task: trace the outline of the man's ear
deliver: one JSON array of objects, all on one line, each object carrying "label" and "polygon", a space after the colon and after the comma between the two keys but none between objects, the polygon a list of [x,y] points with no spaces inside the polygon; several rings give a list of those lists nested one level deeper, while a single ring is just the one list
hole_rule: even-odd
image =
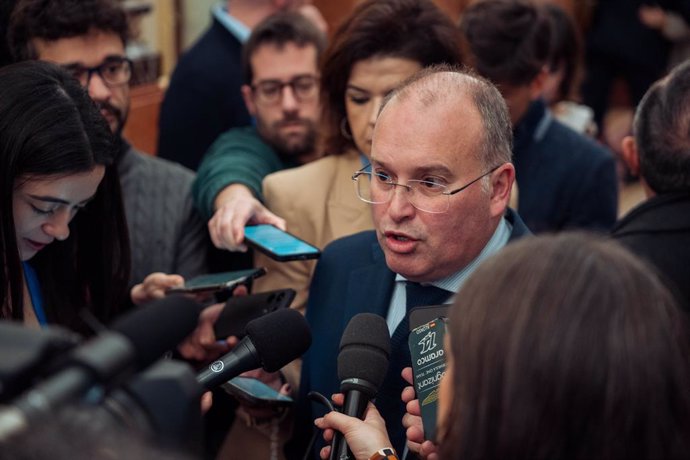
[{"label": "man's ear", "polygon": [[639,156],[636,142],[634,136],[625,136],[621,142],[621,153],[622,157],[630,172],[634,177],[639,177],[640,170],[639,161]]},{"label": "man's ear", "polygon": [[490,209],[492,216],[502,216],[505,212],[505,210],[508,205],[510,199],[512,187],[515,180],[515,171],[514,166],[510,163],[506,163],[498,168],[495,172],[491,174],[491,186]]},{"label": "man's ear", "polygon": [[253,100],[253,95],[252,88],[248,85],[242,85],[241,90],[242,96],[246,107],[248,111],[251,116],[256,116],[256,106]]},{"label": "man's ear", "polygon": [[544,90],[548,75],[548,71],[545,65],[540,71],[533,79],[529,84],[530,90],[530,99],[535,100],[541,97],[544,91]]}]

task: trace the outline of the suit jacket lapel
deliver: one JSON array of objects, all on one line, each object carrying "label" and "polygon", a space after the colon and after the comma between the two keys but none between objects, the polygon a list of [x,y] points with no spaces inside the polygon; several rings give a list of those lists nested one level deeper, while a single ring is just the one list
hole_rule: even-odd
[{"label": "suit jacket lapel", "polygon": [[359,313],[366,312],[378,314],[385,318],[390,302],[395,275],[386,265],[384,255],[378,243],[374,242],[372,246],[372,263],[352,271],[348,281],[346,308],[345,317],[350,318]]}]

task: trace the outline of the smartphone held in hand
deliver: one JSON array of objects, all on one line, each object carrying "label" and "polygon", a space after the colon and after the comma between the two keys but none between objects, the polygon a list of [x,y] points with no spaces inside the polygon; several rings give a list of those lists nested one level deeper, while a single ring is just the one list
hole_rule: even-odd
[{"label": "smartphone held in hand", "polygon": [[443,346],[446,329],[445,318],[440,317],[412,330],[409,336],[408,343],[410,349],[412,364],[414,387],[420,406],[425,438],[431,440],[435,440],[436,432],[437,410],[439,387],[441,379],[445,373],[446,365]]},{"label": "smartphone held in hand", "polygon": [[293,399],[286,395],[282,394],[278,391],[258,380],[253,378],[239,376],[232,379],[221,386],[227,393],[237,398],[250,406],[258,408],[279,407],[287,407],[293,404]]},{"label": "smartphone held in hand", "polygon": [[314,246],[302,240],[291,234],[271,225],[257,225],[245,227],[245,239],[247,243],[277,261],[285,261],[314,259],[320,257],[320,250]]},{"label": "smartphone held in hand", "polygon": [[199,276],[186,281],[184,285],[168,289],[166,294],[177,294],[182,293],[191,294],[210,293],[227,290],[232,290],[241,285],[245,285],[251,282],[252,280],[264,275],[267,271],[262,267],[260,268],[218,273]]}]

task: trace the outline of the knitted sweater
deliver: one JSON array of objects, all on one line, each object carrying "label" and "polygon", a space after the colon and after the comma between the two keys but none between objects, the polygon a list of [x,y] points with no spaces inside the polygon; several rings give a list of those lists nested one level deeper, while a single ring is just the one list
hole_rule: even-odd
[{"label": "knitted sweater", "polygon": [[118,164],[118,171],[120,176],[132,256],[132,271],[130,281],[130,287],[140,282],[151,272],[162,272],[181,275],[188,278],[207,272],[207,255],[210,242],[205,224],[193,207],[190,188],[195,174],[180,165],[149,155],[138,152],[124,141],[122,151]]}]

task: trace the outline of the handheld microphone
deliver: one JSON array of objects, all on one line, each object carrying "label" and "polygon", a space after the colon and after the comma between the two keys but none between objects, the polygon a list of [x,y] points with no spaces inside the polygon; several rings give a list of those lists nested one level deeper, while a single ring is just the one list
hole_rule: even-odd
[{"label": "handheld microphone", "polygon": [[[337,361],[338,376],[341,381],[340,390],[345,396],[342,414],[362,419],[366,408],[369,401],[374,398],[387,373],[390,353],[390,339],[389,332],[385,319],[378,315],[370,313],[362,313],[354,316],[348,324],[341,338],[339,355]],[[330,460],[343,460],[353,458],[350,452],[342,434],[336,431],[332,440]]]},{"label": "handheld microphone", "polygon": [[200,458],[202,453],[198,450],[203,443],[203,425],[201,415],[200,399],[203,390],[196,380],[196,372],[186,363],[174,360],[159,360],[142,372],[137,374],[127,382],[109,393],[100,406],[102,410],[99,414],[105,419],[114,421],[117,426],[126,428],[133,432],[143,434],[146,438],[155,439],[158,443],[178,450],[182,449],[194,454],[192,458]]},{"label": "handheld microphone", "polygon": [[63,404],[83,396],[95,385],[114,384],[135,371],[143,369],[161,357],[163,353],[174,347],[196,327],[200,307],[196,302],[182,296],[172,296],[153,302],[144,308],[133,311],[114,323],[111,330],[101,334],[74,349],[69,355],[63,369],[13,401],[12,407],[0,411],[0,440],[25,430],[33,420],[37,419]]},{"label": "handheld microphone", "polygon": [[295,310],[289,309],[281,309],[251,321],[247,324],[245,337],[228,353],[212,363],[203,371],[197,375],[197,381],[207,389],[211,389],[247,371],[261,367],[268,372],[275,372],[293,360],[301,356],[311,346],[311,334],[307,323],[303,316]]}]

